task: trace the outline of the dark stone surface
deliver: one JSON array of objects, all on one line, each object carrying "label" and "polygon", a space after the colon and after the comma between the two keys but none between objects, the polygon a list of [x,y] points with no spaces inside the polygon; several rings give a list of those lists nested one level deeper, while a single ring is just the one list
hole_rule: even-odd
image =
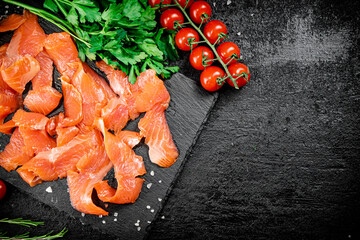
[{"label": "dark stone surface", "polygon": [[[156,221],[152,223],[147,239],[358,239],[360,220],[360,68],[360,30],[359,1],[260,1],[256,0],[238,1],[217,1],[207,1],[214,5],[212,18],[223,20],[228,27],[230,39],[240,46],[244,62],[249,65],[252,75],[251,83],[237,91],[225,86],[220,92],[219,98],[188,159],[185,166]],[[25,217],[44,220],[48,225],[40,231],[52,229],[59,232],[64,225],[70,228],[67,239],[96,239],[108,237],[70,217],[33,199],[11,186],[10,193],[1,203],[1,212],[11,217]],[[186,59],[189,54],[181,53],[184,58],[180,63],[182,74],[197,80],[200,73],[192,70]],[[14,226],[8,231],[19,232]]]}]

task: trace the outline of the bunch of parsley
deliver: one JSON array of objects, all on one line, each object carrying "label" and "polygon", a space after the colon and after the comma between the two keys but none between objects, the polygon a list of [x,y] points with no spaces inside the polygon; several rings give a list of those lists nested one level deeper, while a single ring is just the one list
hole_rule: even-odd
[{"label": "bunch of parsley", "polygon": [[[149,68],[153,69],[164,78],[169,78],[171,74],[177,72],[180,68],[166,66],[168,60],[178,60],[178,55],[174,43],[172,33],[157,27],[156,16],[156,9],[148,5],[147,0],[124,0],[119,3],[115,0],[45,0],[43,7],[53,12],[53,13],[11,0],[5,0],[3,1],[23,7],[53,23],[65,31],[69,32],[75,39],[79,52],[79,56],[83,62],[86,57],[91,60],[95,60],[98,56],[108,64],[120,69],[129,75],[129,82],[134,83],[139,74]],[[62,14],[63,18],[57,17]]]}]

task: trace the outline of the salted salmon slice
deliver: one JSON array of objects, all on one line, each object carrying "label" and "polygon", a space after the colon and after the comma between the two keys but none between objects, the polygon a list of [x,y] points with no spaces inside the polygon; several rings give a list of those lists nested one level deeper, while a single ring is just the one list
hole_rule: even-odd
[{"label": "salted salmon slice", "polygon": [[22,15],[16,14],[11,14],[6,18],[0,21],[0,32],[4,32],[11,31],[16,29],[25,22],[26,18]]},{"label": "salted salmon slice", "polygon": [[78,56],[78,51],[75,44],[73,40],[69,34],[65,32],[60,33],[53,33],[47,36],[45,42],[45,48],[50,57],[53,61],[57,69],[62,76],[67,76],[71,81],[71,79],[77,70],[78,66],[76,65],[72,65],[69,63],[82,63]]},{"label": "salted salmon slice", "polygon": [[170,167],[176,160],[179,154],[174,142],[168,125],[165,116],[165,108],[162,104],[157,104],[150,110],[146,112],[144,117],[139,121],[138,126],[140,130],[140,135],[145,137],[145,142],[149,148],[149,156],[151,161],[156,164],[162,167]]},{"label": "salted salmon slice", "polygon": [[41,27],[38,22],[38,17],[34,14],[30,13],[28,10],[24,10],[23,16],[25,20],[21,26],[15,31],[13,36],[7,49],[7,56],[11,58],[13,57],[29,55],[34,57],[43,50],[44,45],[46,37],[46,35],[44,31]]},{"label": "salted salmon slice", "polygon": [[55,139],[49,136],[45,130],[35,130],[28,127],[25,127],[21,126],[20,128],[19,126],[20,133],[23,139],[25,146],[24,150],[29,156],[33,156],[43,151],[47,151],[55,147],[56,147],[56,143]]},{"label": "salted salmon slice", "polygon": [[141,73],[138,77],[136,82],[131,86],[133,94],[136,91],[135,108],[138,112],[145,112],[150,110],[155,105],[159,104],[163,105],[165,109],[169,106],[170,96],[165,86],[163,81],[156,76],[155,70],[150,69]]},{"label": "salted salmon slice", "polygon": [[[13,129],[16,128],[15,122],[11,119],[10,120],[2,124],[0,124],[0,132],[5,134],[10,135],[13,133]],[[1,106],[0,109],[1,111]]]},{"label": "salted salmon slice", "polygon": [[46,128],[47,123],[50,119],[48,118],[42,114],[39,113],[27,112],[22,109],[18,109],[14,115],[12,119],[15,123],[16,126],[28,127],[34,130],[45,130]]},{"label": "salted salmon slice", "polygon": [[[130,146],[125,143],[124,139],[133,144],[141,140],[140,136],[132,133],[127,136],[125,132],[119,136],[114,135],[107,131],[101,118],[97,118],[95,122],[96,127],[101,131],[104,137],[104,141],[106,152],[114,166],[115,174],[118,186],[115,190],[108,185],[107,181],[102,181],[95,185],[95,186],[99,199],[105,202],[118,203],[118,204],[133,203],[138,197],[144,180],[136,177],[147,173],[141,156],[136,155]],[[130,138],[134,138],[131,141]]]},{"label": "salted salmon slice", "polygon": [[79,161],[76,166],[78,171],[69,171],[68,173],[67,180],[69,188],[69,192],[72,205],[77,210],[87,214],[104,215],[108,215],[108,212],[101,208],[95,205],[92,200],[92,193],[95,185],[102,180],[113,166],[106,153],[104,145],[103,144],[98,147],[90,150],[88,154],[84,155]]},{"label": "salted salmon slice", "polygon": [[129,119],[129,115],[127,106],[125,102],[120,98],[119,97],[115,97],[111,99],[110,100],[107,105],[103,108],[101,112],[101,116],[103,119],[106,129],[108,129],[112,130],[116,133],[119,133],[126,125]]},{"label": "salted salmon slice", "polygon": [[63,79],[68,77],[61,77],[61,81],[63,94],[64,98],[64,102],[65,118],[61,118],[60,123],[60,125],[67,127],[72,126],[74,126],[78,124],[82,121],[83,117],[83,110],[82,103],[83,99],[79,91],[71,84],[67,83],[68,82],[63,80]]},{"label": "salted salmon slice", "polygon": [[107,104],[107,100],[106,95],[104,92],[89,75],[85,72],[81,63],[72,63],[71,66],[77,66],[77,70],[74,74],[71,80],[71,84],[76,88],[82,97],[83,118],[81,122],[81,126],[92,126],[95,118],[101,115],[101,109]]},{"label": "salted salmon slice", "polygon": [[66,144],[62,146],[53,148],[47,151],[41,152],[16,170],[20,175],[31,187],[44,181],[53,181],[67,176],[67,172],[70,170],[76,171],[76,165],[79,160],[92,149],[94,149],[102,143],[102,137],[100,133],[94,129],[85,133],[79,134]]},{"label": "salted salmon slice", "polygon": [[83,67],[86,74],[87,74],[96,82],[98,86],[102,88],[102,89],[105,93],[107,99],[112,99],[110,98],[116,97],[116,95],[109,85],[106,80],[94,71],[87,63],[83,63]]},{"label": "salted salmon slice", "polygon": [[56,142],[58,147],[66,145],[69,142],[79,133],[79,129],[75,126],[66,127],[58,126],[57,125],[56,132],[57,136],[56,138]]},{"label": "salted salmon slice", "polygon": [[24,90],[26,84],[40,71],[40,66],[37,60],[29,55],[25,55],[27,56],[22,57],[15,61],[9,67],[4,61],[0,69],[3,80],[13,89],[17,92],[21,94]]},{"label": "salted salmon slice", "polygon": [[45,127],[46,132],[51,136],[55,136],[56,134],[56,129],[58,125],[59,121],[59,115],[64,113],[59,113],[61,114],[55,115],[50,118],[49,119]]},{"label": "salted salmon slice", "polygon": [[19,165],[21,165],[27,162],[31,159],[32,156],[30,156],[24,151],[25,145],[24,141],[20,133],[20,132],[19,128],[16,128],[11,137],[10,140],[9,144],[5,147],[4,151],[0,153],[0,166],[1,166],[9,172],[16,169]]}]

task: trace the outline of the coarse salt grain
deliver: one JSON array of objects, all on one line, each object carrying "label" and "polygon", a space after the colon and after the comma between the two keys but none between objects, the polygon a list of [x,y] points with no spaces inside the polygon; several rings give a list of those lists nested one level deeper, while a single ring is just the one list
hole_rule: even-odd
[{"label": "coarse salt grain", "polygon": [[150,174],[152,176],[154,176],[154,171],[151,171]]},{"label": "coarse salt grain", "polygon": [[161,202],[163,200],[160,198],[158,198],[158,201]]},{"label": "coarse salt grain", "polygon": [[117,219],[117,218],[115,218],[114,220],[116,223]]},{"label": "coarse salt grain", "polygon": [[99,215],[99,218],[102,218],[103,216],[104,215]]},{"label": "coarse salt grain", "polygon": [[162,180],[157,181],[160,183],[162,183]]},{"label": "coarse salt grain", "polygon": [[84,217],[85,215],[85,213],[81,213],[81,216]]},{"label": "coarse salt grain", "polygon": [[137,230],[140,231],[141,229],[141,227],[137,227]]},{"label": "coarse salt grain", "polygon": [[104,220],[101,222],[104,224],[107,222]]},{"label": "coarse salt grain", "polygon": [[8,9],[10,7],[7,5],[4,7]]},{"label": "coarse salt grain", "polygon": [[215,7],[216,3],[217,2],[213,2],[213,6]]},{"label": "coarse salt grain", "polygon": [[138,226],[139,226],[139,222],[137,222],[133,225]]},{"label": "coarse salt grain", "polygon": [[231,0],[227,0],[227,5],[230,5],[232,1]]},{"label": "coarse salt grain", "polygon": [[148,209],[152,208],[148,205],[145,207]]},{"label": "coarse salt grain", "polygon": [[148,183],[147,186],[148,189],[150,189],[152,185],[152,183]]},{"label": "coarse salt grain", "polygon": [[114,216],[117,217],[118,215],[117,211],[116,213],[115,211]]},{"label": "coarse salt grain", "polygon": [[49,185],[48,189],[47,187],[45,191],[49,193],[52,193],[52,189]]},{"label": "coarse salt grain", "polygon": [[153,213],[154,211],[154,209],[149,210]]},{"label": "coarse salt grain", "polygon": [[[237,35],[240,36],[241,34],[241,32],[238,32]],[[231,143],[232,146],[234,146],[234,143]]]},{"label": "coarse salt grain", "polygon": [[150,222],[152,221],[147,221],[148,224],[152,223]]},{"label": "coarse salt grain", "polygon": [[162,216],[161,219],[165,219],[165,216]]}]

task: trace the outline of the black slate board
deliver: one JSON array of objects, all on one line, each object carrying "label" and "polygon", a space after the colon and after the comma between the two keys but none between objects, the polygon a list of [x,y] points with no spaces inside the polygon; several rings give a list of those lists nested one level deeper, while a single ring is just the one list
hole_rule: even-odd
[{"label": "black slate board", "polygon": [[[106,210],[109,211],[109,216],[102,217],[89,215],[84,215],[72,208],[67,190],[66,179],[50,182],[46,182],[32,188],[25,183],[15,171],[9,173],[0,167],[0,177],[25,192],[42,202],[67,213],[71,216],[77,218],[84,224],[89,224],[94,228],[117,237],[125,237],[128,239],[142,239],[145,235],[152,221],[156,218],[166,199],[167,195],[171,189],[191,149],[195,142],[203,124],[206,120],[209,112],[217,98],[217,94],[211,94],[204,91],[197,82],[177,72],[171,79],[165,81],[165,84],[170,94],[171,98],[170,105],[166,112],[166,117],[176,145],[178,147],[180,154],[176,163],[169,168],[161,168],[150,162],[148,155],[148,149],[146,145],[140,145],[136,147],[135,152],[143,157],[146,167],[147,173],[144,177],[145,181],[138,200],[133,204],[121,205],[109,204]],[[61,31],[40,17],[39,22],[47,34]],[[10,136],[0,133],[0,151],[3,150],[9,141]],[[10,14],[14,12],[21,13],[22,10],[9,5],[9,8],[0,8],[2,14]],[[10,41],[12,33],[0,33],[0,45]],[[140,118],[129,123],[125,129],[138,131],[137,124]],[[60,76],[56,70],[54,72],[54,87],[61,91],[61,87],[56,79]],[[64,108],[60,107],[50,114],[51,116],[56,114]],[[88,64],[94,68],[96,64],[90,63]],[[107,174],[111,181],[112,173]],[[51,187],[52,192],[45,191]]]},{"label": "black slate board", "polygon": [[[0,177],[10,183],[29,194],[40,201],[70,214],[70,215],[80,219],[83,224],[89,224],[95,228],[116,236],[125,236],[130,239],[142,239],[146,233],[146,229],[155,218],[162,207],[167,195],[175,181],[187,156],[196,140],[203,124],[206,119],[209,112],[216,100],[218,94],[210,94],[202,90],[195,81],[190,79],[177,72],[171,79],[166,81],[165,84],[170,94],[171,98],[170,105],[166,112],[166,117],[176,145],[178,147],[180,154],[176,163],[168,168],[161,168],[156,165],[151,163],[148,156],[148,148],[143,144],[136,148],[135,152],[143,157],[146,167],[147,173],[144,177],[145,181],[138,200],[133,204],[120,205],[112,204],[108,205],[109,216],[100,216],[84,215],[72,208],[67,190],[66,179],[50,182],[45,182],[32,188],[27,185],[19,176],[15,171],[9,173],[1,168],[0,171]],[[0,149],[3,150],[9,139],[8,135],[0,134]],[[130,123],[125,129],[136,130],[138,120]],[[45,191],[51,187],[52,192]]]}]

